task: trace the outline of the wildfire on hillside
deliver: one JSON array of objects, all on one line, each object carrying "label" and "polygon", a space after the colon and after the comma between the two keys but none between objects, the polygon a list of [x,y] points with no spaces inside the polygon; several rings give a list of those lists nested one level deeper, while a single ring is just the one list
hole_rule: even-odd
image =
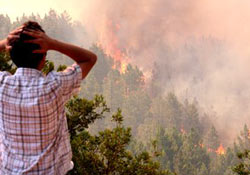
[{"label": "wildfire on hillside", "polygon": [[[226,151],[222,144],[220,144],[220,145],[216,150],[211,148],[207,148],[207,151],[210,153],[216,153],[218,155],[223,155],[227,152]],[[180,130],[181,134],[186,135],[187,133],[182,127]],[[206,148],[204,144],[200,143],[199,146],[200,147],[202,148]],[[250,129],[249,131],[249,137],[250,135]],[[197,147],[197,145],[194,146]]]},{"label": "wildfire on hillside", "polygon": [[119,24],[115,24],[110,20],[106,20],[108,21],[104,22],[102,27],[100,27],[101,34],[100,35],[99,41],[104,49],[106,54],[110,56],[114,59],[115,63],[113,67],[113,68],[118,69],[121,73],[125,73],[126,69],[127,66],[131,59],[128,56],[124,50],[127,50],[124,48],[120,48],[119,45],[119,40],[117,36],[117,33],[119,33],[120,26]]}]

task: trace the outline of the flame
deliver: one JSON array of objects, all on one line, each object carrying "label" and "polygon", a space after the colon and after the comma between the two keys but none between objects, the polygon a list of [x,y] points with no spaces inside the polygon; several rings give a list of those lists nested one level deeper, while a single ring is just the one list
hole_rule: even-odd
[{"label": "flame", "polygon": [[220,145],[216,150],[211,148],[207,148],[207,151],[210,153],[216,153],[218,155],[224,155],[226,153],[225,149],[221,143]]},{"label": "flame", "polygon": [[99,41],[98,43],[102,46],[106,54],[110,56],[114,59],[115,63],[113,67],[115,69],[121,70],[120,71],[121,73],[125,73],[126,69],[127,66],[131,59],[129,58],[125,52],[126,48],[120,48],[119,45],[119,39],[117,36],[119,33],[120,26],[119,24],[115,24],[110,20],[106,20],[100,28],[101,31]]},{"label": "flame", "polygon": [[220,145],[216,151],[215,152],[220,155],[224,155],[225,154],[225,150],[222,144],[220,144]]},{"label": "flame", "polygon": [[121,65],[121,73],[125,73],[127,67],[127,63],[126,62],[122,62]]}]

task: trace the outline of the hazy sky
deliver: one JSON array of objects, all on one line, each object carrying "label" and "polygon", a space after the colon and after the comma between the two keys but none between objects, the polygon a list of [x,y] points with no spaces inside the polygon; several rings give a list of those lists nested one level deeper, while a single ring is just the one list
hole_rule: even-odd
[{"label": "hazy sky", "polygon": [[43,15],[48,12],[50,8],[54,9],[58,12],[60,13],[64,11],[65,10],[70,14],[73,19],[79,19],[80,13],[85,10],[86,5],[85,7],[84,4],[86,3],[79,3],[85,1],[77,0],[42,0],[44,1],[38,0],[0,0],[0,13],[3,14],[8,14],[13,21],[16,17],[20,16],[24,13],[27,15],[31,14],[32,12],[36,14],[37,13]]},{"label": "hazy sky", "polygon": [[[215,37],[232,40],[241,46],[246,44],[250,44],[249,40],[250,36],[250,0],[189,0],[185,1],[179,0],[175,2],[176,10],[182,10],[179,5],[184,3],[183,7],[188,6],[192,6],[191,10],[187,12],[188,14],[188,20],[185,22],[194,22],[191,24],[195,27],[191,29],[193,33],[200,33],[206,35],[218,35]],[[18,16],[24,14],[28,15],[32,13],[38,13],[42,16],[49,11],[50,7],[60,13],[66,10],[74,20],[78,20],[82,22],[92,20],[93,17],[98,20],[108,11],[115,11],[111,8],[119,7],[122,2],[110,0],[103,3],[103,0],[45,0],[41,1],[35,0],[0,0],[0,14],[8,14],[13,21]],[[147,1],[137,1],[137,4],[133,4],[133,1],[126,3],[138,7],[138,11],[132,12],[135,15],[141,12],[139,8],[148,2]],[[151,5],[157,4],[161,0],[150,0]]]}]

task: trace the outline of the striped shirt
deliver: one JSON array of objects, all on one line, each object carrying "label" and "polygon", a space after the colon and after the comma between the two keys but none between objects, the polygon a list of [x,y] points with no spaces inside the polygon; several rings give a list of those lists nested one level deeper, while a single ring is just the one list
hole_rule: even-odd
[{"label": "striped shirt", "polygon": [[1,162],[0,174],[15,175],[23,174],[32,175],[65,175],[72,167],[71,163],[72,155],[66,118],[64,108],[65,103],[71,96],[75,92],[79,89],[82,78],[81,68],[76,63],[62,72],[58,72],[52,71],[45,77],[39,70],[27,68],[18,68],[14,76],[6,72],[0,72],[0,136]]}]

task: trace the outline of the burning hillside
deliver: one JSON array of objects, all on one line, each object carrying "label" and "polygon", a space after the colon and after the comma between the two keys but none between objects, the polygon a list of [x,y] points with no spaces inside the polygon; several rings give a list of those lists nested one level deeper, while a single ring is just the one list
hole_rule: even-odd
[{"label": "burning hillside", "polygon": [[129,63],[130,59],[125,52],[126,50],[126,48],[120,48],[119,42],[120,42],[118,37],[117,36],[118,31],[119,33],[120,26],[119,24],[115,24],[110,20],[106,20],[108,21],[104,21],[102,26],[100,27],[101,29],[100,37],[98,42],[104,49],[107,55],[111,56],[114,60],[115,61],[114,68],[119,69],[121,73],[124,73],[126,69],[127,64]]},{"label": "burning hillside", "polygon": [[[234,2],[229,1],[226,6],[216,1],[196,1],[198,0],[186,1],[182,0],[177,2],[169,0],[129,1],[122,0],[118,2],[113,0],[106,2],[95,0],[90,2],[84,17],[88,31],[98,43],[102,45],[107,54],[113,57],[119,63],[115,66],[124,72],[127,64],[130,63],[136,64],[150,78],[149,73],[154,69],[153,65],[158,65],[157,70],[158,77],[160,81],[160,86],[164,89],[165,93],[174,92],[182,99],[198,99],[201,109],[210,116],[211,116],[220,132],[224,135],[224,142],[232,141],[238,133],[238,128],[246,123],[250,123],[249,115],[250,111],[250,96],[245,94],[250,94],[250,84],[247,80],[250,73],[248,68],[249,58],[245,53],[247,52],[245,47],[247,42],[242,35],[250,36],[250,32],[241,31],[241,19],[233,13],[230,21],[224,19],[225,15],[213,8],[215,4],[227,11],[229,7],[234,6]],[[242,9],[246,12],[240,17],[250,18],[249,12]],[[232,26],[232,30],[225,32],[225,26]],[[213,11],[213,15],[208,16],[206,12]],[[241,35],[236,38],[235,33]],[[212,21],[217,21],[216,26]],[[240,120],[235,116],[241,116]],[[237,48],[234,43],[238,44]]]}]

